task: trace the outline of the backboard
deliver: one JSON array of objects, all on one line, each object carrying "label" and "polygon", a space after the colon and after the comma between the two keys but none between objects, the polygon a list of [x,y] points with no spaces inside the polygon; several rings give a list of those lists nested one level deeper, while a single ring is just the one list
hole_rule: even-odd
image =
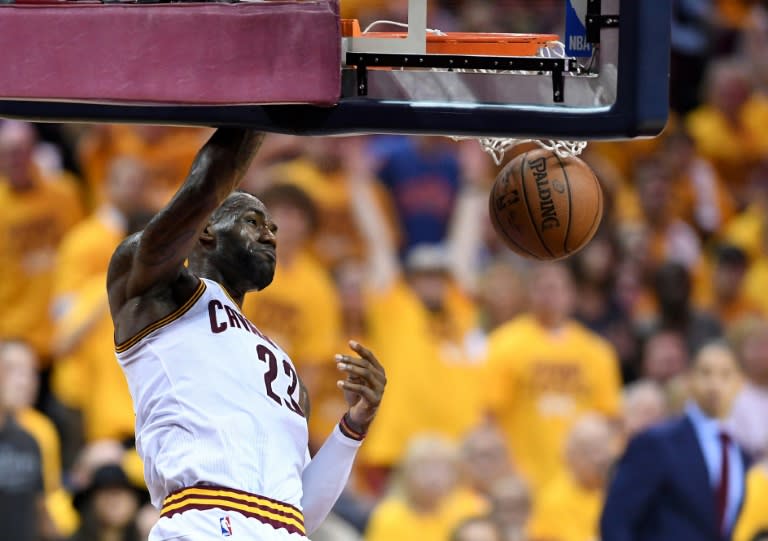
[{"label": "backboard", "polygon": [[[425,0],[409,0],[407,30],[397,29],[400,34],[350,30],[349,22],[338,23],[340,44],[334,43],[330,50],[340,56],[337,66],[332,62],[328,68],[340,83],[336,102],[322,105],[267,103],[132,103],[87,99],[27,98],[4,94],[0,81],[0,116],[49,121],[127,122],[203,126],[238,125],[274,132],[302,135],[338,135],[368,133],[387,133],[489,137],[522,137],[591,140],[656,135],[664,128],[668,113],[669,43],[671,0],[563,0],[562,20],[568,36],[559,36],[560,46],[553,43],[554,36],[505,36],[460,33],[441,36],[426,29],[430,20]],[[6,53],[29,56],[29,49]],[[7,8],[0,6],[0,23]],[[362,27],[372,21],[359,21]]]}]

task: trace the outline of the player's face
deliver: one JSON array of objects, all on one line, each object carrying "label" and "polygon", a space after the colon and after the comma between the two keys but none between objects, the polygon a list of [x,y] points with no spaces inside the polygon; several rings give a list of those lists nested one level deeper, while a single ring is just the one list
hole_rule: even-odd
[{"label": "player's face", "polygon": [[231,211],[224,216],[216,226],[217,247],[219,264],[227,265],[231,268],[224,269],[224,273],[234,273],[239,279],[244,281],[253,289],[260,290],[270,284],[274,276],[276,261],[276,239],[277,227],[263,203],[255,197],[248,194],[235,194],[229,197],[237,198],[231,206]]}]

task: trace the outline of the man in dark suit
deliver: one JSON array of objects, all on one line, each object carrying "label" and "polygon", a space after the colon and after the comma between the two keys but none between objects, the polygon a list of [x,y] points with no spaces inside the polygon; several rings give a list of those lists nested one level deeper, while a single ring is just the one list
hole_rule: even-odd
[{"label": "man in dark suit", "polygon": [[730,437],[721,420],[726,416],[740,380],[739,368],[734,356],[727,346],[718,343],[705,346],[696,356],[689,374],[690,399],[682,416],[642,432],[632,439],[618,465],[609,489],[601,519],[601,541],[729,541],[741,508],[744,496],[745,476],[748,465],[746,456]]}]

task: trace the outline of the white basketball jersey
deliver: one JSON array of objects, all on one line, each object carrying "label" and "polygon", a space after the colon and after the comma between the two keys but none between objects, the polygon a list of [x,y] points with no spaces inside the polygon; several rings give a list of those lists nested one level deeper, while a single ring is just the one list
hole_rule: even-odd
[{"label": "white basketball jersey", "polygon": [[218,283],[204,278],[191,299],[172,314],[147,327],[130,340],[117,346],[117,358],[125,373],[133,400],[136,417],[136,446],[144,463],[145,477],[154,505],[159,507],[170,492],[198,484],[213,484],[262,495],[300,507],[302,492],[301,475],[308,459],[307,446],[308,440],[307,423],[299,405],[300,387],[294,366],[284,351],[259,332],[244,316]]}]

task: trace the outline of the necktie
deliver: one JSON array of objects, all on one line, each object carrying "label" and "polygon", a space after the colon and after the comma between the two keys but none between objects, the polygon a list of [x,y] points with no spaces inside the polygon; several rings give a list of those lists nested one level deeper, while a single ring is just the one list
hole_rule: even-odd
[{"label": "necktie", "polygon": [[728,453],[730,441],[730,437],[724,433],[720,433],[719,437],[721,444],[721,457],[720,480],[716,491],[717,513],[719,531],[723,533],[726,529],[725,519],[727,507],[728,499],[729,471],[729,460]]}]

